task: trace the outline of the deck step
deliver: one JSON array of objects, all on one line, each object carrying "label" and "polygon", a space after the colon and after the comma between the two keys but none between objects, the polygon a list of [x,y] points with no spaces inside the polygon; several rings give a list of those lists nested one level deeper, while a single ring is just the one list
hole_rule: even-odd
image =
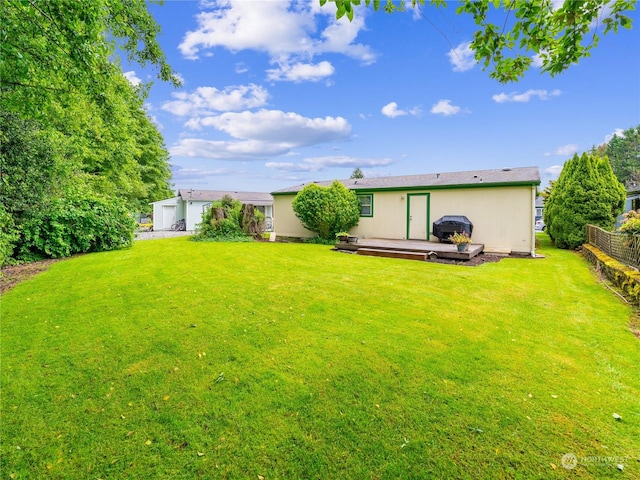
[{"label": "deck step", "polygon": [[362,255],[384,257],[407,259],[426,261],[428,253],[422,252],[416,252],[396,250],[381,249],[371,248],[360,248],[356,251],[358,255]]}]

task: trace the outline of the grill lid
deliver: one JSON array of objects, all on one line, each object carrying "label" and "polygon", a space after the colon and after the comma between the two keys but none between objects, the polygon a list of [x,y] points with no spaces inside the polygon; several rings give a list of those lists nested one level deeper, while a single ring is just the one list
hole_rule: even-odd
[{"label": "grill lid", "polygon": [[449,236],[456,232],[465,232],[471,237],[473,229],[473,224],[466,216],[460,215],[446,215],[433,222],[433,235],[440,239],[441,242],[450,243]]}]

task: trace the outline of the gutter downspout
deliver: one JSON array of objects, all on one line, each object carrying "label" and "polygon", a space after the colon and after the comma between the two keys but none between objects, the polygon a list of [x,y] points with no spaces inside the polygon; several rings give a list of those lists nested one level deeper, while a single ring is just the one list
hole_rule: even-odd
[{"label": "gutter downspout", "polygon": [[530,227],[532,232],[531,245],[531,256],[535,258],[536,255],[535,250],[535,243],[536,239],[535,224],[536,200],[536,187],[535,185],[531,187],[532,202],[531,215]]}]

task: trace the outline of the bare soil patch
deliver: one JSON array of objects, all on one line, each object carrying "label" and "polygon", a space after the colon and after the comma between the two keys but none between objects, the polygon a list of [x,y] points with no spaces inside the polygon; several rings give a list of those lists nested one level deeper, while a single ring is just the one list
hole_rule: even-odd
[{"label": "bare soil patch", "polygon": [[59,261],[58,259],[47,259],[45,260],[17,265],[3,267],[0,271],[0,294],[3,294],[11,289],[19,283],[47,270],[52,263]]}]

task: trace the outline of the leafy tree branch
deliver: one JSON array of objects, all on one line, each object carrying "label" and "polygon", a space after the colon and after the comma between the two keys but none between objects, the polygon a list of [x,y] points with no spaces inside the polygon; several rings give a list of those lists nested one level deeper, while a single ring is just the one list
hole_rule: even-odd
[{"label": "leafy tree branch", "polygon": [[[532,56],[536,56],[541,63],[541,71],[554,76],[566,70],[573,64],[590,55],[590,51],[597,46],[600,36],[612,32],[617,33],[620,28],[630,29],[633,21],[624,13],[635,10],[635,0],[567,0],[557,9],[551,0],[461,0],[455,12],[460,15],[471,15],[478,28],[469,47],[475,52],[476,61],[490,71],[489,76],[503,83],[520,80],[533,63]],[[383,3],[378,0],[319,0],[321,6],[334,2],[337,19],[345,16],[352,21],[355,15],[355,7],[363,4],[377,11],[381,8],[388,13],[405,10],[405,1],[387,0]],[[430,0],[428,5],[438,8],[447,8],[446,0]],[[422,9],[427,0],[411,0],[412,7]],[[499,24],[493,20],[500,20],[500,11],[504,16]]]}]

